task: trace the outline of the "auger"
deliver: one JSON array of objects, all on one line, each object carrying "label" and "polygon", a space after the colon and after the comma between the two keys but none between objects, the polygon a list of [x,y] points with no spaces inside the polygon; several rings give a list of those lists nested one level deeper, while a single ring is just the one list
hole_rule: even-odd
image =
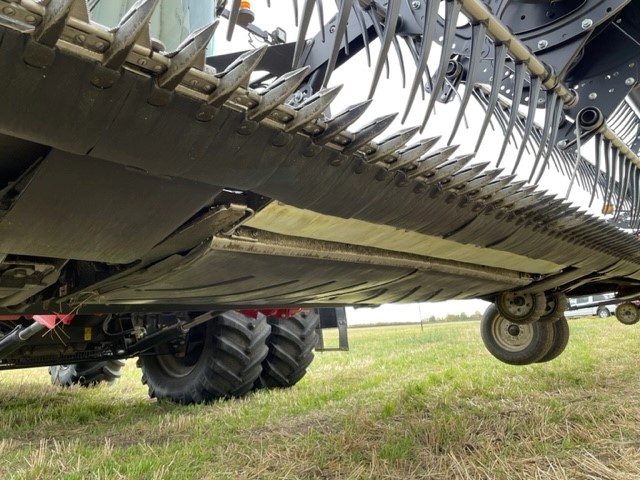
[{"label": "auger", "polygon": [[[97,0],[0,0],[0,264],[0,369],[49,365],[53,382],[66,385],[116,379],[123,359],[137,355],[151,396],[189,403],[242,395],[255,388],[292,386],[303,376],[313,356],[322,307],[482,298],[492,302],[481,323],[482,338],[493,356],[512,365],[548,361],[560,354],[567,340],[566,298],[610,292],[619,300],[623,323],[634,324],[640,317],[633,300],[640,294],[640,256],[637,233],[640,228],[640,123],[637,90],[640,30],[640,4],[628,1],[522,2],[499,0],[365,0],[266,2],[295,20],[295,41],[287,43],[282,29],[262,30],[258,9],[238,0],[199,2],[209,15],[181,30],[181,41],[169,46],[150,32],[163,0],[122,1],[131,7],[115,25],[102,25]],[[371,67],[356,75],[362,95],[345,108],[336,108],[342,88],[335,75],[362,57]],[[385,71],[407,88],[396,103],[405,109],[372,118],[369,112],[382,95]],[[211,42],[234,38],[246,30],[265,45],[232,54],[210,54]]]}]

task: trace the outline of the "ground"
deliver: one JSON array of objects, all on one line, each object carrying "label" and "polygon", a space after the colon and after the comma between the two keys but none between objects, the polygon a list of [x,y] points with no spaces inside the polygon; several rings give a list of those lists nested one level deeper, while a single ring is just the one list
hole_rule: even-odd
[{"label": "ground", "polygon": [[133,360],[126,365],[123,378],[115,387],[57,389],[49,384],[45,369],[0,372],[0,478],[216,478],[314,478],[553,479],[631,479],[640,477],[640,433],[638,328],[620,325],[613,319],[571,319],[572,340],[564,355],[549,364],[515,367],[500,364],[484,350],[476,322],[351,329],[351,351],[347,353],[319,353],[306,378],[291,390],[260,391],[243,399],[188,407],[148,400]]}]

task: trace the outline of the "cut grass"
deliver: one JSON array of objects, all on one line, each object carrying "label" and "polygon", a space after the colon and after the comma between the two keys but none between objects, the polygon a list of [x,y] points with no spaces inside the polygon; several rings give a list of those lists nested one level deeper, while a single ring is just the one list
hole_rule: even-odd
[{"label": "cut grass", "polygon": [[350,330],[351,352],[318,354],[306,378],[291,390],[258,391],[242,399],[188,407],[148,400],[133,361],[128,361],[121,380],[113,387],[57,389],[49,384],[46,368],[0,372],[0,478],[149,478],[254,478],[258,479],[310,478],[379,478],[600,479],[640,479],[640,418],[637,345],[640,338],[639,328],[620,325],[613,319],[579,319],[570,321],[572,339],[564,354],[552,363],[520,367],[501,364],[486,352],[479,337],[477,322],[413,326],[364,328]]}]

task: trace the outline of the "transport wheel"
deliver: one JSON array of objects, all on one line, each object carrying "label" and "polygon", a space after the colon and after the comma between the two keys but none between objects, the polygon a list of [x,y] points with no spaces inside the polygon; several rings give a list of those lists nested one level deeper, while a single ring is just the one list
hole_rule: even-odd
[{"label": "transport wheel", "polygon": [[528,324],[536,321],[543,315],[547,305],[547,301],[544,293],[526,293],[509,291],[500,293],[496,300],[496,305],[502,317],[514,323],[521,324]]},{"label": "transport wheel", "polygon": [[511,321],[502,316],[497,307],[492,304],[487,308],[481,320],[481,337],[488,351],[496,358],[505,363],[513,365],[524,365],[533,363],[538,361],[550,350],[553,339],[553,324],[536,322],[529,324],[519,324]]},{"label": "transport wheel", "polygon": [[168,400],[183,404],[201,403],[220,398],[241,396],[251,390],[262,370],[262,363],[269,352],[266,343],[270,330],[265,315],[259,315],[256,319],[231,310],[190,330],[182,340],[184,342],[175,353],[166,353],[171,344],[156,348],[155,353],[140,356],[138,362],[142,372],[142,383],[148,386],[149,397],[161,400]]},{"label": "transport wheel", "polygon": [[544,312],[538,321],[543,322],[554,322],[563,316],[568,304],[567,298],[565,294],[560,292],[561,293],[551,293],[545,294],[546,303]]},{"label": "transport wheel", "polygon": [[311,363],[314,357],[314,351],[318,338],[316,331],[319,321],[319,315],[315,312],[302,312],[292,317],[285,318],[275,317],[269,317],[268,322],[271,327],[271,332],[267,342],[269,352],[262,365],[262,372],[256,383],[256,388],[280,388],[291,387],[304,377],[307,368]]},{"label": "transport wheel", "polygon": [[540,363],[548,362],[558,357],[565,349],[569,340],[569,325],[567,319],[563,316],[551,324],[553,328],[553,340],[549,351],[537,362]]},{"label": "transport wheel", "polygon": [[112,384],[119,378],[121,374],[120,370],[125,365],[125,360],[105,360],[107,361],[86,362],[75,364],[49,366],[50,379],[52,384],[64,387],[69,387],[73,385],[79,385],[83,387],[87,387],[94,386],[101,383]]},{"label": "transport wheel", "polygon": [[635,304],[630,302],[619,304],[615,310],[615,314],[618,321],[626,325],[632,325],[636,323],[640,320],[640,316],[638,308]]},{"label": "transport wheel", "polygon": [[610,312],[607,308],[603,308],[598,310],[597,315],[601,318],[607,318],[609,317],[611,313]]}]

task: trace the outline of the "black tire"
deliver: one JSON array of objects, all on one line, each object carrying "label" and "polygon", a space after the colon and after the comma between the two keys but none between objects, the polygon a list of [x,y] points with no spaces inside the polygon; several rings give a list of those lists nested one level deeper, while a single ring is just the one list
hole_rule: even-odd
[{"label": "black tire", "polygon": [[121,376],[121,368],[125,365],[125,360],[105,360],[107,361],[87,362],[76,364],[49,366],[49,373],[52,384],[64,387],[69,387],[75,385],[79,385],[83,387],[95,386],[99,384],[104,383],[111,385]]},{"label": "black tire", "polygon": [[499,294],[496,299],[496,305],[500,315],[509,321],[521,325],[536,322],[544,313],[547,305],[547,301],[544,293],[527,293],[508,291]]},{"label": "black tire", "polygon": [[611,314],[607,307],[599,309],[598,308],[597,314],[599,318],[608,318]]},{"label": "black tire", "polygon": [[537,363],[543,363],[548,362],[558,357],[565,349],[568,344],[570,333],[568,320],[563,316],[551,324],[553,328],[553,340],[549,350]]},{"label": "black tire", "polygon": [[518,324],[508,320],[500,314],[497,307],[492,304],[487,309],[483,315],[480,326],[482,339],[487,349],[494,357],[503,362],[512,365],[525,365],[537,362],[550,350],[553,339],[553,324],[536,322],[529,324]]},{"label": "black tire", "polygon": [[563,316],[568,304],[567,296],[563,293],[545,294],[546,302],[545,311],[538,321],[541,322],[555,322]]},{"label": "black tire", "polygon": [[251,390],[262,370],[262,363],[269,352],[266,343],[270,328],[264,315],[258,315],[257,319],[235,312],[227,312],[206,323],[191,329],[185,338],[186,350],[185,355],[165,354],[140,355],[138,364],[142,370],[142,383],[148,386],[149,397],[161,400],[168,400],[183,404],[202,403],[216,399],[241,396]]},{"label": "black tire", "polygon": [[319,315],[315,312],[302,312],[294,316],[287,318],[269,317],[268,321],[271,326],[271,333],[267,342],[269,352],[262,365],[262,372],[256,383],[256,388],[285,388],[293,386],[304,377],[307,368],[314,359],[314,348],[319,340],[316,330],[319,320]]}]

